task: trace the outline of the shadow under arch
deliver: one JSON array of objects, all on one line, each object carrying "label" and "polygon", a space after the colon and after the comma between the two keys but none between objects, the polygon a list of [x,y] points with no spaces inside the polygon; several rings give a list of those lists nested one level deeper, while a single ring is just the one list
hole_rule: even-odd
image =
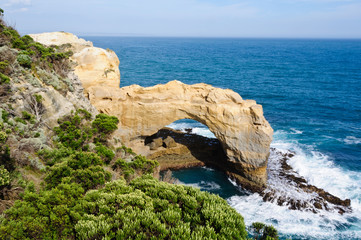
[{"label": "shadow under arch", "polygon": [[117,89],[95,86],[86,89],[86,94],[90,101],[100,112],[116,116],[119,120],[118,129],[113,135],[125,145],[131,142],[142,141],[141,137],[153,135],[162,128],[180,119],[193,119],[207,126],[219,140],[227,157],[227,164],[224,168],[236,177],[242,182],[261,188],[265,188],[267,181],[267,161],[269,154],[269,147],[272,140],[273,130],[264,117],[262,106],[257,104],[254,100],[244,100],[236,93],[229,89],[219,89],[203,83],[191,85],[184,84],[176,80],[168,83],[146,88],[137,85],[133,85]]},{"label": "shadow under arch", "polygon": [[227,157],[220,142],[209,129],[207,126],[195,120],[189,119],[180,119],[162,128],[156,133],[150,136],[143,136],[145,139],[144,144],[149,146],[156,139],[161,138],[163,141],[169,137],[171,137],[178,145],[170,147],[164,143],[156,149],[151,150],[150,158],[158,160],[160,162],[161,170],[169,169],[173,170],[190,167],[201,166],[205,166],[205,165],[218,168],[219,163],[226,163]]}]

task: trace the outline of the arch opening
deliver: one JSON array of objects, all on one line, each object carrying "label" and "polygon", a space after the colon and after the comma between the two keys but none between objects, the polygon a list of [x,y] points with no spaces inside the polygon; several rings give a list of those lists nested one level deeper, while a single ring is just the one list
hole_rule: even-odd
[{"label": "arch opening", "polygon": [[195,120],[187,119],[181,119],[163,127],[154,134],[149,136],[144,136],[144,145],[148,147],[150,151],[148,155],[149,158],[157,160],[160,164],[160,171],[170,169],[172,170],[191,167],[202,166],[218,167],[214,164],[226,161],[227,157],[224,151],[221,143],[209,129],[207,126]]}]

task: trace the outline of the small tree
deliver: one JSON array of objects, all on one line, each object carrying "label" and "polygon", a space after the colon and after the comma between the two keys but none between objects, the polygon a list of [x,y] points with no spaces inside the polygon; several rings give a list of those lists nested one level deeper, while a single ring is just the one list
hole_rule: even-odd
[{"label": "small tree", "polygon": [[0,8],[0,16],[1,18],[4,14],[4,10]]}]

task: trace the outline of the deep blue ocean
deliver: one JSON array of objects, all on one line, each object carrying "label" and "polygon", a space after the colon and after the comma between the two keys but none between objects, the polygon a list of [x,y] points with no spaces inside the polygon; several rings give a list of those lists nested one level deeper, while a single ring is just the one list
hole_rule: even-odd
[{"label": "deep blue ocean", "polygon": [[[84,37],[96,46],[114,50],[120,59],[121,87],[133,84],[148,86],[167,82],[176,79],[188,84],[203,82],[221,88],[229,88],[237,92],[245,99],[253,99],[263,106],[265,116],[275,131],[272,146],[281,151],[292,150],[296,152],[296,156],[290,160],[290,165],[313,185],[322,188],[343,199],[350,198],[353,213],[343,215],[325,211],[318,214],[302,211],[290,210],[286,207],[263,201],[258,194],[247,194],[232,183],[223,173],[207,168],[199,168],[182,170],[173,173],[182,183],[199,187],[204,190],[214,192],[227,199],[230,205],[243,215],[247,225],[259,220],[274,225],[281,234],[282,238],[303,239],[361,239],[361,40],[231,39],[171,38],[92,37]],[[170,125],[180,130],[191,126],[196,133],[212,137],[207,127],[196,122],[182,119]],[[277,185],[277,181],[270,177],[269,182]],[[294,191],[289,188],[284,191]]]}]

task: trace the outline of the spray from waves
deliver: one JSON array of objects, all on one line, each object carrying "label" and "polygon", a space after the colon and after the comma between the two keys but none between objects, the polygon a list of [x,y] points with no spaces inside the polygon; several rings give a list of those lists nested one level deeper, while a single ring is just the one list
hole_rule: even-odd
[{"label": "spray from waves", "polygon": [[341,215],[336,212],[322,210],[316,214],[309,211],[289,210],[287,206],[278,206],[277,204],[269,202],[264,202],[261,196],[257,194],[251,194],[247,196],[234,196],[228,199],[229,204],[244,216],[246,224],[249,225],[253,222],[258,221],[274,225],[279,231],[283,237],[292,237],[292,239],[361,239],[361,209],[360,205],[361,195],[361,175],[357,172],[347,171],[335,166],[328,156],[316,151],[311,146],[303,146],[299,144],[295,140],[287,141],[287,131],[275,131],[274,140],[271,146],[277,150],[272,152],[269,161],[269,171],[270,171],[268,183],[269,187],[275,189],[283,194],[305,201],[312,198],[312,196],[302,192],[278,178],[272,171],[276,172],[279,165],[279,160],[276,153],[277,151],[284,152],[291,150],[297,153],[288,162],[296,172],[304,177],[312,184],[344,199],[350,198],[353,212]]},{"label": "spray from waves", "polygon": [[[334,212],[323,210],[316,214],[309,211],[291,210],[286,205],[280,206],[272,202],[264,202],[262,198],[259,194],[250,194],[242,196],[233,196],[227,199],[230,205],[243,215],[247,226],[256,221],[274,225],[279,231],[284,238],[301,239],[361,239],[361,175],[357,172],[347,171],[337,166],[330,160],[328,156],[317,151],[311,146],[300,145],[292,136],[296,134],[302,134],[302,132],[296,129],[291,129],[289,132],[280,130],[275,132],[274,136],[274,140],[271,146],[277,150],[272,152],[269,161],[269,186],[286,196],[292,197],[306,202],[314,196],[298,191],[298,189],[279,178],[275,173],[279,167],[279,156],[276,152],[286,153],[290,150],[295,152],[295,156],[291,158],[288,162],[298,174],[304,177],[309,183],[325,190],[343,199],[347,198],[351,199],[351,206],[354,212],[341,215],[334,211]],[[194,133],[208,137],[214,137],[207,127],[201,124],[197,125],[193,123],[175,123],[167,126],[178,130],[185,131],[191,127]],[[202,183],[195,186],[207,191],[207,185]]]}]

